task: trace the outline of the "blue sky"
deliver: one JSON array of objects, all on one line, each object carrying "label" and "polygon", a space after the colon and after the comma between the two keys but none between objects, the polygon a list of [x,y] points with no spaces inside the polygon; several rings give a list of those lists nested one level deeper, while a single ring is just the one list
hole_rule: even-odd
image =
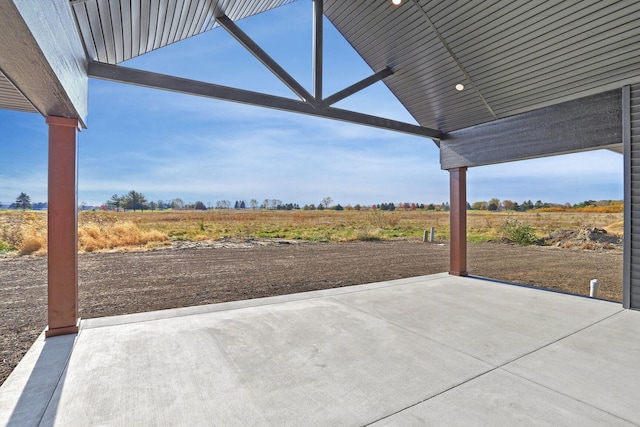
[{"label": "blue sky", "polygon": [[[123,194],[132,189],[141,192],[150,200],[168,200],[179,197],[188,202],[200,201],[213,205],[219,200],[275,199],[302,204],[318,203],[327,195],[342,205],[402,202],[440,203],[448,200],[448,172],[440,170],[438,149],[432,140],[355,125],[215,100],[90,79],[88,128],[79,134],[79,204],[100,205],[114,193]],[[623,199],[623,156],[601,149],[597,151],[469,169],[468,176],[468,201],[472,202],[491,198],[575,203],[588,199]],[[121,65],[293,98],[292,93],[221,28],[128,61]],[[47,127],[41,115],[0,110],[0,204],[11,203],[23,191],[35,202],[47,199]],[[240,21],[238,25],[311,92],[311,1],[301,0],[290,5]],[[371,74],[368,67],[325,19],[324,94],[329,95]],[[416,122],[381,82],[339,103],[338,107],[408,122]]]}]

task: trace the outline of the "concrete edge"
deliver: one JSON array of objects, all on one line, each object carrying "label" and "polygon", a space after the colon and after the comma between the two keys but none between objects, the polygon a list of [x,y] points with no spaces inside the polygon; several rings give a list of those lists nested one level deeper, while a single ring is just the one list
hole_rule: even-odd
[{"label": "concrete edge", "polygon": [[563,291],[561,290],[544,287],[518,283],[514,282],[505,281],[497,279],[489,278],[481,276],[469,275],[468,278],[470,278],[488,282],[495,283],[517,287],[532,289],[553,293],[570,296],[582,298],[589,300],[596,301],[600,301],[609,303],[622,304],[622,302],[603,298],[593,297],[581,294]]},{"label": "concrete edge", "polygon": [[224,311],[235,310],[246,308],[319,298],[358,292],[375,289],[403,285],[419,282],[426,282],[449,277],[448,273],[444,272],[430,275],[413,277],[359,285],[355,285],[283,295],[245,300],[170,309],[139,313],[90,319],[83,319],[81,323],[81,329],[90,329],[150,321]]},{"label": "concrete edge", "polygon": [[77,334],[64,335],[46,338],[43,331],[16,367],[0,387],[0,425],[15,426],[39,425],[43,416],[51,401],[58,386],[66,371],[67,365],[79,335]]}]

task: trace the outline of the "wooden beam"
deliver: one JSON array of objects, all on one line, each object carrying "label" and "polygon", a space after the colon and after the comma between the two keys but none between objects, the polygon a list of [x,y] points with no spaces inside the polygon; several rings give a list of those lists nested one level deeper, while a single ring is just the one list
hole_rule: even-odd
[{"label": "wooden beam", "polygon": [[313,4],[313,74],[314,96],[317,102],[323,99],[323,16],[324,4],[323,0],[312,0]]},{"label": "wooden beam", "polygon": [[436,139],[443,135],[440,131],[411,124],[350,111],[334,108],[317,109],[312,105],[302,101],[208,83],[118,66],[97,62],[90,62],[88,72],[90,77],[111,81],[199,96],[224,100],[326,118],[358,124],[425,137]]},{"label": "wooden beam", "polygon": [[216,18],[217,23],[222,27],[250,52],[257,59],[298,96],[301,100],[311,102],[315,101],[314,97],[286,71],[254,41],[245,33],[229,18],[225,14]]},{"label": "wooden beam", "polygon": [[599,94],[520,114],[445,134],[440,143],[440,161],[442,169],[478,166],[578,152],[615,146],[622,144],[621,107],[621,90],[614,90]]},{"label": "wooden beam", "polygon": [[328,97],[322,101],[322,106],[329,106],[368,87],[373,84],[393,74],[393,70],[388,67],[368,77]]}]

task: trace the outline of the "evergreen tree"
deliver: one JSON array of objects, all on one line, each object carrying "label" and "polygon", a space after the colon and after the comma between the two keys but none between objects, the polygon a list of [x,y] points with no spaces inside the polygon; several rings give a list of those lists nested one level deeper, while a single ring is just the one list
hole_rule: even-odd
[{"label": "evergreen tree", "polygon": [[21,209],[24,211],[27,209],[31,209],[31,200],[29,196],[25,193],[21,192],[19,196],[16,199],[15,204],[16,208]]},{"label": "evergreen tree", "polygon": [[134,211],[139,210],[143,211],[149,208],[148,203],[144,195],[133,190],[131,190],[127,195],[123,197],[121,204],[124,209],[129,209]]}]

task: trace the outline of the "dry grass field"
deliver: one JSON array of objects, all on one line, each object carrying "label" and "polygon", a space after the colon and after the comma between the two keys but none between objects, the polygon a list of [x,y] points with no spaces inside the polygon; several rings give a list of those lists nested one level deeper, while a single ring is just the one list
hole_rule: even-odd
[{"label": "dry grass field", "polygon": [[[99,211],[82,211],[79,216],[79,251],[86,252],[143,249],[167,245],[175,241],[205,241],[225,239],[280,238],[319,242],[373,241],[398,238],[421,239],[425,230],[434,227],[436,240],[449,240],[449,212],[419,211],[383,211],[379,210],[345,211],[325,210],[321,211],[225,210],[204,211],[107,212]],[[509,238],[505,233],[505,225],[514,224],[527,227],[536,238],[544,238],[559,230],[604,229],[611,235],[621,236],[623,232],[623,213],[612,212],[509,212],[468,211],[468,240],[473,243]],[[46,212],[0,211],[0,252],[10,252],[22,254],[45,254],[47,245]]]},{"label": "dry grass field", "polygon": [[[87,318],[246,299],[410,277],[447,271],[449,254],[449,218],[447,212],[405,211],[249,211],[215,210],[211,211],[121,212],[82,212],[79,217],[79,271],[80,317]],[[620,301],[622,295],[622,246],[589,240],[589,233],[595,228],[608,230],[607,236],[622,234],[622,213],[590,212],[535,212],[517,213],[470,211],[468,217],[469,244],[468,267],[472,275],[584,295],[589,293],[589,280],[597,277],[601,282],[601,298]],[[46,212],[0,211],[0,385],[46,326],[47,262]],[[506,224],[520,224],[540,239],[564,229],[582,233],[582,238],[564,239],[560,245],[522,247],[511,243],[505,237]],[[436,227],[436,244],[422,243],[423,231]]]}]

